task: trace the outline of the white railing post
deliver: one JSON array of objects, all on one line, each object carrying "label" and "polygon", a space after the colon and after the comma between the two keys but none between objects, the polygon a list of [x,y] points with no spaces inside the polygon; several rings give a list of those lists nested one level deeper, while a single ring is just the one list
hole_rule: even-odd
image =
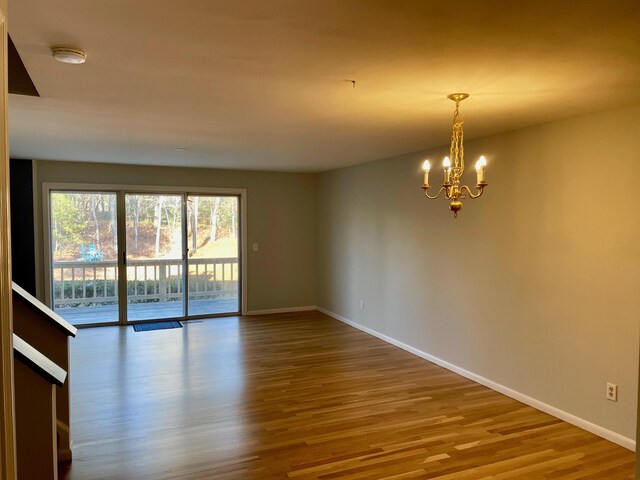
[{"label": "white railing post", "polygon": [[159,287],[160,303],[165,303],[167,300],[167,290],[166,285],[167,287],[166,276],[166,265],[159,265]]}]

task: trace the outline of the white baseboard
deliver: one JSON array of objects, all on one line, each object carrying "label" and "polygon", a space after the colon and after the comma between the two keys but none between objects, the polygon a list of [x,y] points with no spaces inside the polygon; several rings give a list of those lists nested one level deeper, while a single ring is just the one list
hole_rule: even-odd
[{"label": "white baseboard", "polygon": [[246,314],[248,316],[255,315],[259,315],[274,314],[295,312],[310,311],[316,310],[316,306],[301,306],[297,307],[291,307],[271,309],[265,309],[248,311]]},{"label": "white baseboard", "polygon": [[443,360],[365,326],[359,324],[321,307],[316,307],[317,310],[333,318],[415,355],[496,391],[571,424],[619,445],[634,452],[636,448],[636,441],[557,408],[505,386]]}]

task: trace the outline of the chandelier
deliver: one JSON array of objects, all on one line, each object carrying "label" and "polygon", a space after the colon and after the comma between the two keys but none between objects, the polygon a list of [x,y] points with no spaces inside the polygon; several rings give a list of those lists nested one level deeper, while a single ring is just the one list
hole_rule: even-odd
[{"label": "chandelier", "polygon": [[430,168],[430,160],[425,160],[423,164],[424,178],[423,188],[428,199],[437,199],[443,192],[445,198],[450,200],[449,207],[455,218],[463,206],[461,199],[469,198],[474,199],[481,196],[487,184],[485,177],[486,158],[481,155],[475,166],[477,177],[475,194],[467,185],[459,185],[464,169],[463,121],[459,111],[459,103],[470,96],[466,93],[455,93],[447,96],[456,104],[453,120],[453,128],[449,156],[444,158],[443,164],[444,174],[443,183],[435,196],[430,196],[428,192],[430,186],[428,180]]}]

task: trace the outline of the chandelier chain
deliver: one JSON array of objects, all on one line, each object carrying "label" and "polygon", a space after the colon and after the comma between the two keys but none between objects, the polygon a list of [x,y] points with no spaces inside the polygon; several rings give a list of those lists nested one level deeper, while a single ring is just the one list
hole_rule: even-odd
[{"label": "chandelier chain", "polygon": [[460,177],[464,170],[464,154],[463,131],[463,124],[464,122],[460,113],[459,112],[459,102],[456,102],[456,109],[454,113],[452,135],[450,147],[450,156],[455,173],[454,177]]}]

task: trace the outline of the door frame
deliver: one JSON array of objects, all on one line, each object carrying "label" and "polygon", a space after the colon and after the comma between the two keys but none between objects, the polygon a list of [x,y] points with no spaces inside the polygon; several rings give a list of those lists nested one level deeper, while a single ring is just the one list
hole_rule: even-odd
[{"label": "door frame", "polygon": [[[108,192],[117,194],[118,211],[124,212],[125,193],[179,194],[184,195],[210,195],[237,196],[239,200],[239,236],[240,287],[239,292],[240,315],[247,315],[247,269],[247,188],[168,186],[132,185],[114,184],[75,183],[42,182],[42,201],[43,245],[44,303],[52,308],[51,257],[50,206],[50,191],[89,192]],[[81,327],[116,325],[130,325],[126,320],[126,302],[120,300],[122,292],[126,293],[126,283],[119,280],[119,322],[113,322],[82,325]],[[126,252],[125,236],[118,234],[118,262],[119,266],[118,275],[119,279],[126,278],[126,267],[123,256]],[[117,224],[118,231],[124,232],[126,227],[126,220],[125,215],[118,215]],[[225,315],[200,315],[186,318],[191,319]],[[143,323],[146,321],[139,321],[134,323]]]},{"label": "door frame", "polygon": [[6,0],[0,0],[0,170],[0,329],[0,478],[11,480],[16,479],[15,420],[14,408],[13,349],[11,253],[9,177],[9,161],[7,115],[8,90],[7,69],[7,27],[6,20],[7,4]]}]

